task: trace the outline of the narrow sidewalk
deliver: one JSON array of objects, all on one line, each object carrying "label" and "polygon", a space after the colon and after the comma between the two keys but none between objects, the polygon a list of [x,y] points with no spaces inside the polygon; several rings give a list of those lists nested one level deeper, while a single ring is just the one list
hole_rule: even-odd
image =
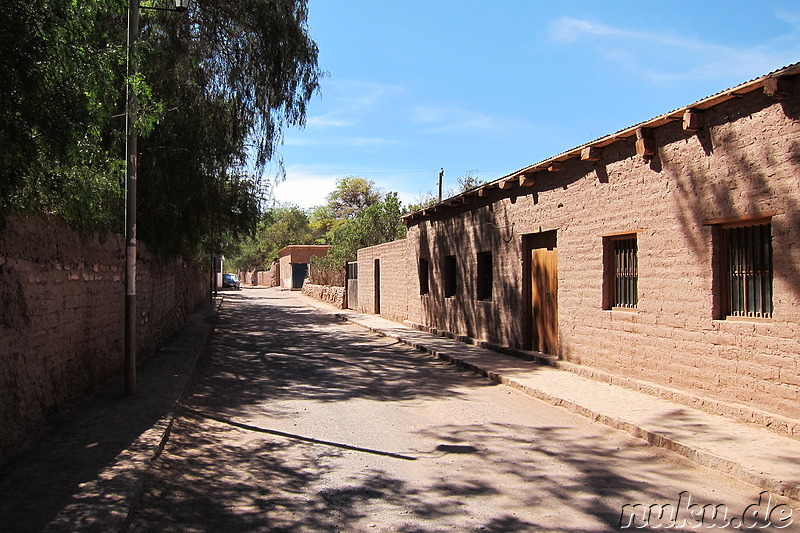
[{"label": "narrow sidewalk", "polygon": [[308,305],[385,336],[393,338],[451,363],[477,372],[496,382],[511,386],[548,403],[564,408],[648,441],[653,445],[676,452],[700,464],[726,473],[776,494],[800,501],[800,441],[765,428],[739,422],[641,392],[602,382],[567,371],[526,361],[510,356],[411,328],[373,315],[360,314],[350,310],[342,310],[301,294]]},{"label": "narrow sidewalk", "polygon": [[83,400],[48,418],[48,426],[29,448],[0,468],[0,530],[7,532],[93,532],[122,531],[141,489],[144,473],[163,448],[169,435],[177,403],[190,389],[196,374],[197,366],[213,328],[221,296],[213,304],[206,302],[186,318],[185,324],[137,367],[137,394],[124,396],[122,375],[117,375],[100,385]]}]

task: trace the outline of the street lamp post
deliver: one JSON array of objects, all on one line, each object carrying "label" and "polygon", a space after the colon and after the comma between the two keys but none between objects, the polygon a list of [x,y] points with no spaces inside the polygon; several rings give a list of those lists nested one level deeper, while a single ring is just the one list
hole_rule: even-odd
[{"label": "street lamp post", "polygon": [[136,218],[138,151],[138,139],[136,131],[137,107],[135,90],[131,85],[136,73],[135,51],[139,33],[139,9],[183,12],[187,10],[191,0],[173,0],[175,7],[167,8],[140,6],[139,0],[129,0],[127,42],[127,73],[126,96],[127,102],[126,125],[126,178],[125,185],[126,191],[125,224],[126,258],[125,327],[125,363],[124,367],[125,383],[125,394],[130,395],[136,393],[136,335],[137,331],[136,304],[136,274],[137,256]]}]

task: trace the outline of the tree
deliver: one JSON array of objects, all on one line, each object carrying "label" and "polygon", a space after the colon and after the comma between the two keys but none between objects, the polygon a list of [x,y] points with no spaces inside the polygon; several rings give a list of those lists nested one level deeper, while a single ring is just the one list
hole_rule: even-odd
[{"label": "tree", "polygon": [[53,2],[45,0],[5,0],[0,5],[0,68],[4,80],[0,85],[0,144],[3,148],[0,157],[0,217],[5,211],[36,209],[63,214],[69,220],[90,227],[113,226],[120,221],[121,192],[119,184],[123,171],[121,142],[125,122],[115,109],[123,89],[124,43],[116,41],[123,26],[125,3],[118,0],[98,0],[94,2]]},{"label": "tree", "polygon": [[353,218],[360,212],[366,208],[377,203],[381,200],[382,196],[380,192],[373,181],[358,177],[352,176],[348,176],[338,180],[335,190],[330,193],[327,197],[328,205],[335,218],[342,219]]},{"label": "tree", "polygon": [[[265,163],[278,158],[275,150],[287,125],[304,125],[307,103],[318,88],[317,46],[307,33],[307,0],[206,0],[193,2],[187,14],[144,11],[137,55],[138,75],[130,81],[139,101],[139,203],[138,236],[152,248],[165,254],[196,251],[255,231],[266,184],[263,178]],[[0,88],[0,211],[33,208],[61,214],[79,225],[121,229],[124,146],[125,29],[126,2],[122,0],[71,1],[6,0],[0,4],[0,68],[4,78]]]},{"label": "tree", "polygon": [[155,95],[163,101],[166,110],[142,144],[140,230],[143,240],[160,242],[166,250],[197,246],[223,226],[234,236],[251,233],[259,217],[259,198],[263,196],[262,176],[264,165],[273,158],[285,125],[304,125],[306,104],[318,87],[317,47],[307,34],[307,4],[305,0],[206,0],[194,3],[188,18],[166,15],[150,17],[142,32],[144,73]]},{"label": "tree", "polygon": [[397,193],[390,192],[380,201],[362,210],[353,218],[346,221],[333,231],[331,241],[332,247],[325,258],[312,258],[312,282],[318,277],[340,285],[344,284],[343,269],[345,262],[355,260],[359,249],[391,241],[405,237],[407,229],[401,219],[403,212],[402,204],[398,198]]},{"label": "tree", "polygon": [[280,206],[267,210],[262,216],[254,236],[240,240],[237,250],[230,250],[232,264],[240,271],[265,268],[278,258],[278,251],[286,246],[298,244],[308,244],[313,239],[308,216],[303,210],[292,204]]},{"label": "tree", "polygon": [[[486,181],[481,179],[476,176],[477,170],[469,170],[463,175],[457,178],[458,187],[451,187],[444,191],[443,196],[447,198],[463,193],[486,183]],[[414,212],[420,210],[435,204],[438,202],[438,197],[431,191],[419,195],[416,202],[408,206],[408,212]]]},{"label": "tree", "polygon": [[458,187],[458,191],[454,194],[459,194],[468,191],[481,185],[487,182],[476,176],[477,170],[469,170],[464,175],[457,177]]}]

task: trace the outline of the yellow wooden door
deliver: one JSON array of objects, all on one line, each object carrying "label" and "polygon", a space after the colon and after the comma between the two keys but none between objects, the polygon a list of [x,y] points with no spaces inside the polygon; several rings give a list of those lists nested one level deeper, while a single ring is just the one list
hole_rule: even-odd
[{"label": "yellow wooden door", "polygon": [[557,247],[532,248],[531,253],[531,294],[532,344],[533,350],[556,355],[558,347],[558,332],[557,295],[558,285],[557,262]]}]

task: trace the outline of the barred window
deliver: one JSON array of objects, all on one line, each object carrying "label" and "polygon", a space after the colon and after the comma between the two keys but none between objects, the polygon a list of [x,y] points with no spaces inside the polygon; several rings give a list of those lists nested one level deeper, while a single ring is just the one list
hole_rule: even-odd
[{"label": "barred window", "polygon": [[746,225],[740,224],[722,225],[720,234],[722,249],[720,260],[723,266],[723,272],[721,277],[722,301],[724,315],[734,317],[746,317],[771,318],[773,313],[773,254],[770,222]]},{"label": "barred window", "polygon": [[638,304],[638,251],[637,238],[635,234],[619,235],[604,238],[605,273],[604,280],[604,305],[605,309],[616,308],[636,308]]}]

